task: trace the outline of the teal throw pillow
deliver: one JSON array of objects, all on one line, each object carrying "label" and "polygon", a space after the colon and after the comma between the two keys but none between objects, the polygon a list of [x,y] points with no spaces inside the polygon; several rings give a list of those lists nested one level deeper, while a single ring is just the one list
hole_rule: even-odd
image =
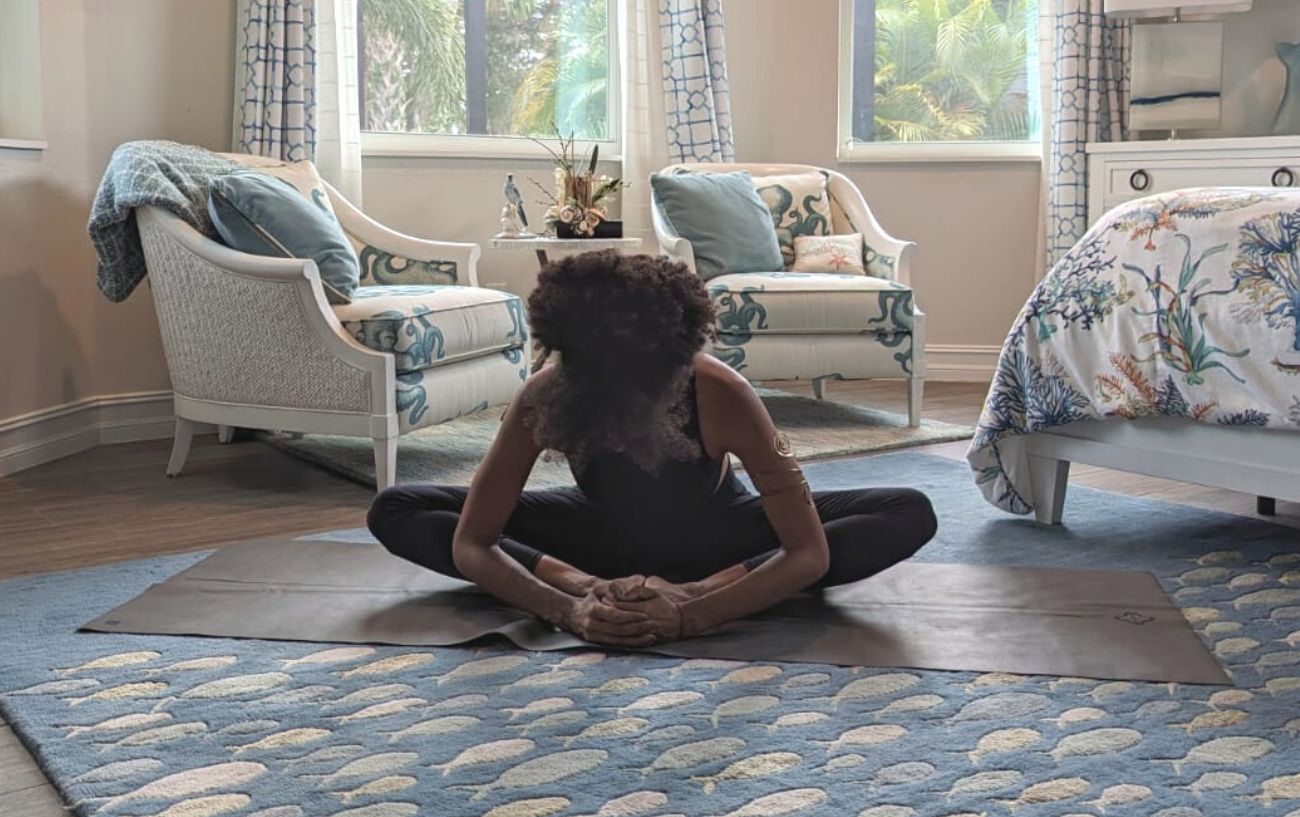
[{"label": "teal throw pillow", "polygon": [[657,204],[674,231],[692,244],[698,275],[705,280],[726,273],[772,272],[785,268],[770,210],[759,196],[748,171],[725,173],[705,173],[656,174],[651,177],[651,184]]},{"label": "teal throw pillow", "polygon": [[217,231],[228,246],[250,254],[315,260],[327,296],[332,304],[350,304],[352,294],[360,282],[360,265],[356,253],[333,214],[305,197],[291,184],[281,179],[260,173],[242,172],[218,177],[211,182],[208,203],[209,214]]}]

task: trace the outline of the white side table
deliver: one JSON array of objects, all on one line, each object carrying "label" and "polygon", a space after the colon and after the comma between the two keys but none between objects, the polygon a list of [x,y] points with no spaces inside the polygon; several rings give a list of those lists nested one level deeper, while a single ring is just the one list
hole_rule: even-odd
[{"label": "white side table", "polygon": [[493,238],[488,241],[490,249],[511,250],[534,250],[540,265],[545,266],[549,261],[548,250],[579,252],[614,249],[624,252],[632,252],[640,248],[642,241],[640,237],[606,238],[560,238],[545,236],[536,236],[525,238]]}]

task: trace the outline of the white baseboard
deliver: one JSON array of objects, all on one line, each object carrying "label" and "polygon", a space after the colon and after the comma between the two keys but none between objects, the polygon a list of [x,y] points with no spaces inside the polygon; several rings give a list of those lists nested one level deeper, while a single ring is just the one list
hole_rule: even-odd
[{"label": "white baseboard", "polygon": [[997,346],[927,344],[925,348],[926,354],[926,380],[944,382],[991,382],[1001,349]]},{"label": "white baseboard", "polygon": [[[170,438],[176,427],[170,390],[129,394],[92,397],[0,421],[0,476],[11,474],[101,445]],[[160,472],[166,463],[160,462]]]},{"label": "white baseboard", "polygon": [[[169,439],[174,433],[174,417],[171,391],[150,392],[92,397],[0,421],[0,477],[55,460],[101,445],[158,439]],[[950,345],[932,344],[926,346],[927,364],[927,381],[968,382],[990,382],[1001,348],[994,346]],[[200,433],[211,432],[210,428],[200,427]]]}]

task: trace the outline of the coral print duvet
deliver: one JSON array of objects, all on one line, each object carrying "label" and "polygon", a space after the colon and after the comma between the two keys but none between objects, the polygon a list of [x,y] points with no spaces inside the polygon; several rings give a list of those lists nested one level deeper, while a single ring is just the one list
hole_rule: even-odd
[{"label": "coral print duvet", "polygon": [[1300,191],[1259,188],[1200,188],[1165,193],[1127,203],[1103,216],[1039,283],[1018,316],[1005,343],[968,458],[978,484],[989,502],[1014,513],[1030,512],[1024,435],[1084,420],[1126,420],[1154,416],[1173,416],[1204,423],[1300,430]]}]

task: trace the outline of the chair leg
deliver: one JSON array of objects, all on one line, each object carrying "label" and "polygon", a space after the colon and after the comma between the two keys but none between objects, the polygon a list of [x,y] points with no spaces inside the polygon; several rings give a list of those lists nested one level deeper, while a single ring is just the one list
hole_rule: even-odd
[{"label": "chair leg", "polygon": [[186,462],[191,445],[194,429],[193,421],[177,416],[172,452],[166,470],[167,476],[174,477],[179,476]]},{"label": "chair leg", "polygon": [[812,379],[812,386],[814,395],[817,400],[825,400],[824,385],[827,378],[823,377],[817,377]]},{"label": "chair leg", "polygon": [[1056,460],[1029,454],[1028,461],[1030,472],[1029,478],[1036,520],[1041,523],[1053,525],[1061,524],[1068,481],[1070,462],[1066,460]]},{"label": "chair leg", "polygon": [[235,427],[228,425],[217,425],[217,434],[218,442],[222,444],[227,444],[231,443],[234,437]]},{"label": "chair leg", "polygon": [[376,488],[378,492],[394,485],[396,480],[396,469],[397,447],[398,438],[394,437],[388,438],[373,437],[376,480]]},{"label": "chair leg", "polygon": [[912,377],[909,381],[908,404],[908,421],[910,427],[915,428],[920,426],[921,420],[924,384],[924,377]]}]

